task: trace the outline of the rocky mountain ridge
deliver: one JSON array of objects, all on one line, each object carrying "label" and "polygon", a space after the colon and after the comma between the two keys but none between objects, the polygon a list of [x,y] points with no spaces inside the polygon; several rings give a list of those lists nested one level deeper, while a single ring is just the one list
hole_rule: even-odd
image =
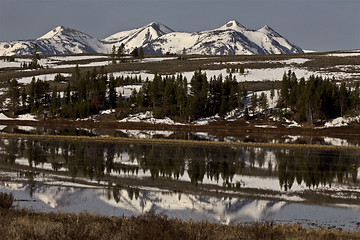
[{"label": "rocky mountain ridge", "polygon": [[44,35],[34,40],[28,40],[0,42],[0,56],[19,55],[29,55],[33,54],[35,42],[37,43],[40,54],[48,55],[57,54],[100,53],[110,53],[113,46],[117,47],[124,43],[127,54],[129,53],[136,47],[143,47],[145,54],[164,54],[168,53],[179,54],[213,54],[218,55],[241,54],[245,55],[260,54],[277,54],[302,53],[303,50],[283,37],[270,27],[266,25],[262,28],[258,30],[252,30],[248,29],[233,19],[221,27],[216,29],[192,33],[180,32],[176,32],[164,25],[160,23],[153,22],[142,27],[127,31],[118,32],[102,40],[97,39],[77,30],[62,26],[58,26]]}]

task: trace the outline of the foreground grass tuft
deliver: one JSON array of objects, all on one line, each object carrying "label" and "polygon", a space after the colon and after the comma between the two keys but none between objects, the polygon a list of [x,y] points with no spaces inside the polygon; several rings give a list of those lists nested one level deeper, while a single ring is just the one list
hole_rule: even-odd
[{"label": "foreground grass tuft", "polygon": [[14,200],[12,193],[8,194],[9,193],[0,192],[0,208],[8,209],[11,208]]},{"label": "foreground grass tuft", "polygon": [[227,226],[223,225],[205,222],[187,222],[175,219],[169,219],[165,216],[161,216],[152,214],[146,214],[139,217],[124,218],[93,216],[95,215],[83,214],[47,213],[36,213],[28,210],[18,209],[0,209],[0,233],[1,239],[108,239],[205,239],[315,239],[360,239],[360,232],[344,232],[338,229],[306,229],[297,224],[291,225],[279,225],[271,223],[265,223],[243,224]]}]

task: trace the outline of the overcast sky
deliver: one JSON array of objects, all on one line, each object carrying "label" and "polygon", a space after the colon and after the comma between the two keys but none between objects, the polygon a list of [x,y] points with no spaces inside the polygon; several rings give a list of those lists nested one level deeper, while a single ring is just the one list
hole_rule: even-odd
[{"label": "overcast sky", "polygon": [[78,30],[100,39],[104,38],[114,33],[139,27],[154,21],[162,23],[174,30],[188,32],[208,30],[220,27],[230,20],[236,20],[246,27],[252,29],[258,29],[267,24],[287,39],[304,49],[322,51],[360,49],[360,0],[85,0],[0,0],[0,41],[5,41],[37,38],[59,25],[70,27]]}]

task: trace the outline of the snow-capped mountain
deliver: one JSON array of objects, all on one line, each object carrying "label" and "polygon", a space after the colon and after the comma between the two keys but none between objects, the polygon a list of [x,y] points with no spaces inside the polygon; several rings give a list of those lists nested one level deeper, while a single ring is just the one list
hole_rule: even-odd
[{"label": "snow-capped mountain", "polygon": [[174,53],[180,53],[185,52],[188,54],[214,54],[218,55],[227,54],[243,54],[247,55],[258,54],[276,54],[299,53],[303,52],[302,49],[290,42],[272,29],[266,25],[262,28],[256,31],[247,29],[236,21],[232,20],[221,27],[217,29],[195,33],[183,33],[175,32],[164,35],[150,42],[144,46],[145,53],[154,53],[163,54],[167,52]]},{"label": "snow-capped mountain", "polygon": [[145,26],[132,30],[119,32],[112,35],[104,39],[103,38],[103,43],[111,46],[114,45],[117,47],[123,43],[125,45],[125,49],[129,52],[136,47],[139,47],[149,43],[149,42],[169,33],[173,32],[173,30],[164,25],[160,23],[153,22]]},{"label": "snow-capped mountain", "polygon": [[130,52],[136,47],[143,47],[146,54],[164,54],[168,52],[180,54],[184,52],[187,54],[214,54],[218,55],[227,54],[244,54],[248,55],[257,54],[276,54],[299,53],[303,50],[287,40],[267,25],[258,30],[249,30],[233,19],[221,27],[213,30],[192,33],[180,32],[176,32],[164,25],[160,23],[153,22],[145,26],[135,29],[116,33],[102,40],[99,40],[79,31],[65,27],[59,26],[39,38],[35,40],[23,41],[0,42],[0,55],[32,55],[34,43],[37,43],[39,50],[41,54],[64,54],[87,53],[109,53],[114,45],[117,47],[124,43],[126,52]]},{"label": "snow-capped mountain", "polygon": [[40,53],[49,55],[52,54],[68,54],[85,53],[89,53],[106,52],[107,48],[101,41],[86,34],[77,30],[69,28],[62,26],[58,26],[44,35],[40,37],[35,40],[2,42],[0,44],[0,55],[29,55],[33,54],[34,48],[36,42]]}]

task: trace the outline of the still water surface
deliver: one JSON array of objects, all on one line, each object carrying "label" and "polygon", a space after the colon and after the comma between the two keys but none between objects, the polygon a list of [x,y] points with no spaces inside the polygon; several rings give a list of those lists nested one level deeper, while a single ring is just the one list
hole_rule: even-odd
[{"label": "still water surface", "polygon": [[87,212],[113,216],[132,216],[150,211],[188,220],[204,220],[227,223],[273,220],[277,222],[288,223],[300,222],[305,225],[328,227],[334,226],[352,230],[359,230],[360,220],[360,194],[359,177],[360,152],[355,150],[294,149],[204,146],[185,146],[92,142],[84,142],[15,138],[0,138],[0,191],[13,192],[18,205],[41,211]]}]

